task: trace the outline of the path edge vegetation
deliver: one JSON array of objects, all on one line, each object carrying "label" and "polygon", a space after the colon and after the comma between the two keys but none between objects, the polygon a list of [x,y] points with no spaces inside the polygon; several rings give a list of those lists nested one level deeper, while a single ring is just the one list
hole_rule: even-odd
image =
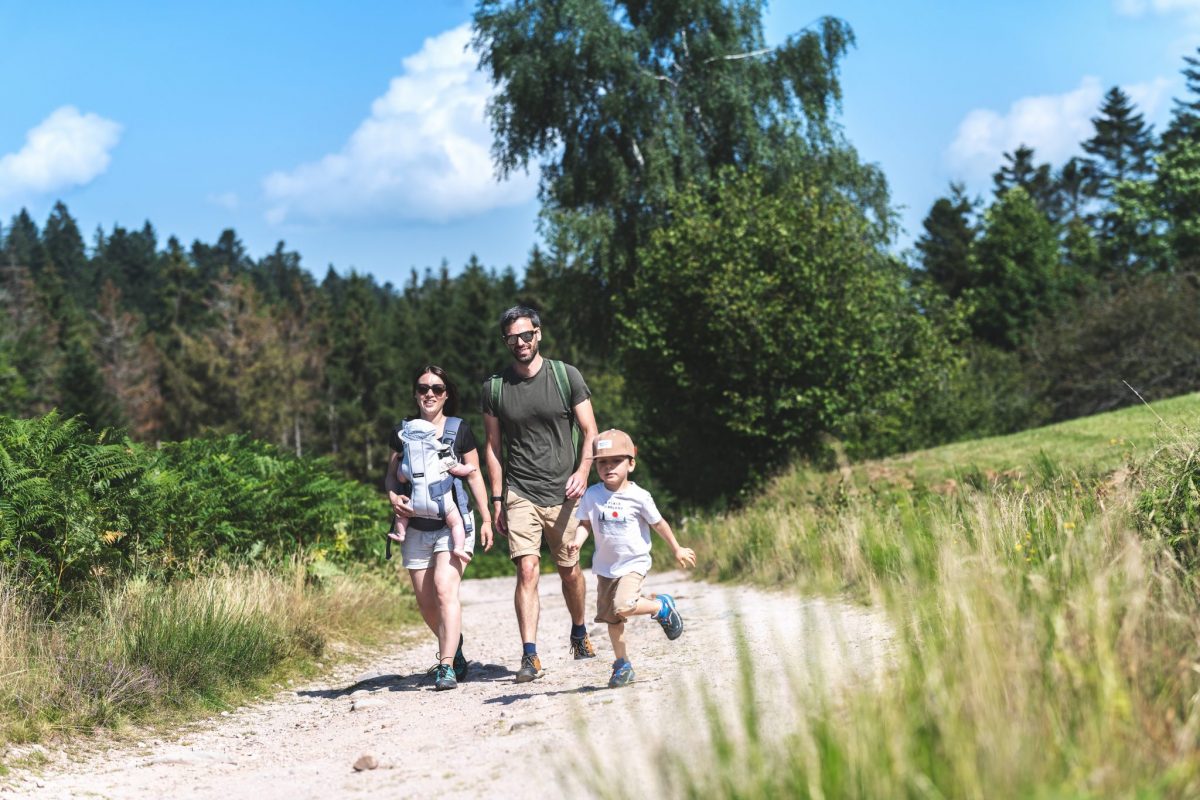
[{"label": "path edge vegetation", "polygon": [[1200,394],[1020,433],[822,470],[795,464],[741,510],[694,519],[684,533],[701,555],[701,577],[789,586],[873,604],[887,611],[896,632],[893,659],[881,680],[831,692],[796,680],[793,693],[800,720],[792,730],[761,730],[755,714],[732,711],[754,700],[754,673],[765,665],[744,654],[743,702],[706,704],[708,754],[662,745],[654,752],[659,786],[634,787],[578,764],[597,796],[618,798],[636,790],[666,797],[734,796],[744,798],[1074,797],[1195,797],[1200,790],[1200,678],[1196,656],[1200,633]]}]

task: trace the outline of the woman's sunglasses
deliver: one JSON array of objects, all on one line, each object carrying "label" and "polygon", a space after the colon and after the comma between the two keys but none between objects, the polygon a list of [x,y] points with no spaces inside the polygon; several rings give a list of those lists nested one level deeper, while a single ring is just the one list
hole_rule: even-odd
[{"label": "woman's sunglasses", "polygon": [[507,335],[502,337],[507,345],[511,347],[515,346],[518,342],[528,343],[532,342],[537,333],[537,329],[526,331],[520,333]]},{"label": "woman's sunglasses", "polygon": [[420,383],[415,386],[417,395],[424,395],[431,392],[436,396],[441,397],[446,391],[446,386],[441,384],[434,385],[422,384]]}]

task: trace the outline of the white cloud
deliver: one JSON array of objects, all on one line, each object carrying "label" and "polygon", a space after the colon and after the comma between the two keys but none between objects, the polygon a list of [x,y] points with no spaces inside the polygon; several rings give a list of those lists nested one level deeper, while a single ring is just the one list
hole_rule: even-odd
[{"label": "white cloud", "polygon": [[1141,16],[1147,13],[1164,14],[1182,12],[1192,15],[1200,14],[1200,0],[1114,0],[1114,6],[1118,13],[1127,16]]},{"label": "white cloud", "polygon": [[[962,121],[946,154],[947,161],[956,172],[969,180],[979,180],[994,173],[1002,164],[1004,154],[1023,144],[1034,148],[1037,161],[1059,164],[1078,152],[1080,143],[1095,134],[1091,119],[1098,115],[1106,89],[1096,77],[1086,76],[1077,88],[1063,94],[1026,97],[1013,102],[1005,114],[989,109],[976,109],[969,112]],[[1171,82],[1164,77],[1147,83],[1130,85],[1122,88],[1149,122],[1157,119],[1168,98]]]},{"label": "white cloud", "polygon": [[1177,81],[1161,76],[1149,82],[1129,85],[1123,88],[1147,122],[1160,122],[1166,119],[1170,110],[1171,92],[1176,87]]},{"label": "white cloud", "polygon": [[492,136],[484,112],[492,90],[489,80],[476,69],[477,55],[469,49],[470,27],[466,24],[425,41],[421,51],[403,60],[403,73],[392,80],[387,92],[373,102],[370,115],[357,128],[340,151],[287,171],[274,172],[263,181],[270,206],[266,219],[276,224],[295,219],[324,220],[333,218],[364,217],[441,221],[471,216],[490,209],[524,203],[536,195],[536,179],[526,173],[516,174],[504,183],[496,182],[490,155]]},{"label": "white cloud", "polygon": [[12,198],[56,192],[74,186],[87,184],[105,171],[111,162],[111,152],[120,138],[121,126],[117,123],[94,114],[81,114],[74,106],[62,106],[27,133],[25,145],[17,152],[0,156],[0,198]]}]

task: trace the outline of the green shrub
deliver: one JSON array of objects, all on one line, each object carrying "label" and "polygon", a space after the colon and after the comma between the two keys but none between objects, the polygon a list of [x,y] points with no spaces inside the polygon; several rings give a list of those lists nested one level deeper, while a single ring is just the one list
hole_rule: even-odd
[{"label": "green shrub", "polygon": [[1189,571],[1194,570],[1200,560],[1200,445],[1195,437],[1180,436],[1163,446],[1142,468],[1141,480],[1144,486],[1135,503],[1135,513],[1139,528],[1143,532],[1161,535]]},{"label": "green shrub", "polygon": [[273,446],[241,436],[192,440],[150,449],[106,431],[94,432],[77,419],[65,420],[53,413],[35,420],[0,417],[0,565],[58,608],[97,583],[132,574],[163,576],[193,573],[207,558],[246,559],[265,554],[280,556],[304,550],[319,560],[342,562],[377,556],[382,549],[381,520],[387,506],[371,488],[340,476],[328,460],[296,458]]}]

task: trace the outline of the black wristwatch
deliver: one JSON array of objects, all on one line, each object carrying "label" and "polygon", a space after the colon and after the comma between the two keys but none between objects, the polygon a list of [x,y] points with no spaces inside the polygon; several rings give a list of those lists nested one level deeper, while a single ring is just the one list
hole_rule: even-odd
[{"label": "black wristwatch", "polygon": [[503,502],[503,498],[500,496],[493,496],[490,498],[492,502]]}]

